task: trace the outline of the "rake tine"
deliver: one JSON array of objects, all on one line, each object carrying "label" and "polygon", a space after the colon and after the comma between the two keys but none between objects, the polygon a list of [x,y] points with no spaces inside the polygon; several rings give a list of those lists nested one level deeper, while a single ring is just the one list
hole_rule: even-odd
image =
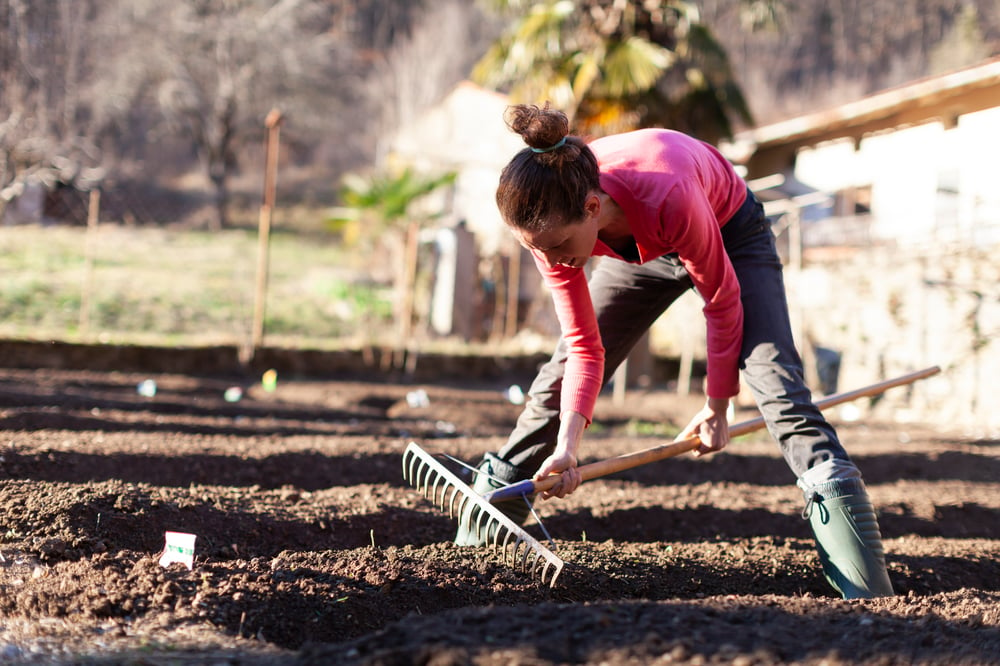
[{"label": "rake tine", "polygon": [[529,552],[529,553],[525,563],[526,570],[530,564],[530,574],[535,575],[539,564],[540,558],[537,554],[533,552]]},{"label": "rake tine", "polygon": [[410,451],[405,451],[402,457],[402,468],[404,480],[410,481],[410,478],[408,472],[409,465],[415,458]]},{"label": "rake tine", "polygon": [[514,542],[509,546],[511,547],[504,549],[503,558],[504,563],[510,566],[515,566],[515,558],[514,556],[518,548],[521,541],[520,537],[515,537]]},{"label": "rake tine", "polygon": [[532,549],[524,547],[521,552],[519,559],[518,567],[523,571],[530,573],[530,569],[528,565],[529,559],[532,553]]},{"label": "rake tine", "polygon": [[420,477],[421,472],[424,466],[424,462],[420,459],[414,458],[410,467],[411,478],[410,482],[416,489],[422,493],[423,487]]},{"label": "rake tine", "polygon": [[424,460],[418,460],[414,472],[414,485],[420,492],[426,496],[425,489],[426,491],[426,473],[430,468]]},{"label": "rake tine", "polygon": [[536,571],[538,571],[538,577],[544,582],[547,570],[548,570],[549,564],[544,558],[539,557],[539,561],[536,565]]},{"label": "rake tine", "polygon": [[428,472],[425,478],[425,495],[430,501],[436,505],[438,504],[437,491],[439,483],[441,479],[432,469],[428,468]]},{"label": "rake tine", "polygon": [[402,460],[402,469],[404,481],[412,485],[412,478],[411,467],[415,458],[408,451],[404,453]]},{"label": "rake tine", "polygon": [[[512,561],[510,556],[513,548],[515,548],[518,541],[518,538],[512,533],[508,532],[501,551],[502,560],[507,566],[512,566]],[[511,543],[511,537],[514,537],[514,541]]]},{"label": "rake tine", "polygon": [[[444,492],[447,488],[448,483],[447,480],[440,476],[436,476],[432,488],[432,501],[440,507],[443,508]],[[440,499],[439,500],[438,488],[441,487]]]},{"label": "rake tine", "polygon": [[434,481],[429,488],[431,501],[440,508],[444,509],[444,491],[448,489],[446,481],[436,474],[434,476]]},{"label": "rake tine", "polygon": [[[449,484],[449,488],[451,488],[451,494],[448,500],[447,505],[448,518],[452,518],[455,516],[454,511],[454,507],[456,498],[460,497],[459,489],[453,484]],[[446,508],[443,505],[442,508]]]},{"label": "rake tine", "polygon": [[495,547],[500,548],[501,539],[504,538],[504,534],[510,533],[507,529],[496,520],[495,527],[492,533],[491,540],[492,538],[492,545]]},{"label": "rake tine", "polygon": [[[542,572],[542,580],[543,584],[546,583],[546,574],[548,574],[551,567],[552,567],[551,563],[546,562]],[[555,572],[548,581],[549,587],[554,586],[560,572],[560,570],[556,570]]]},{"label": "rake tine", "polygon": [[464,516],[460,510],[459,517],[459,523],[460,527],[464,527],[471,530],[471,512],[468,516]]},{"label": "rake tine", "polygon": [[484,529],[488,530],[489,523],[491,518],[488,514],[482,511],[478,511],[476,520],[477,522],[477,539],[485,539],[488,534],[488,531],[484,533]]},{"label": "rake tine", "polygon": [[469,497],[460,493],[458,501],[457,514],[460,518],[465,511],[465,507],[469,504],[470,500]]},{"label": "rake tine", "polygon": [[518,560],[519,554],[522,549],[527,550],[527,546],[523,539],[519,538],[514,545],[511,555],[510,566],[514,567],[518,567]]},{"label": "rake tine", "polygon": [[551,566],[549,562],[545,561],[542,566],[540,576],[544,583],[545,579],[550,573],[550,566]]},{"label": "rake tine", "polygon": [[438,500],[437,495],[438,485],[440,478],[435,474],[430,474],[427,480],[426,497],[436,506],[438,506]]},{"label": "rake tine", "polygon": [[525,541],[520,539],[519,539],[512,554],[511,565],[518,568],[523,568],[523,559],[529,550]]},{"label": "rake tine", "polygon": [[510,540],[513,535],[513,533],[508,530],[505,530],[505,534],[504,539],[502,546],[501,547],[505,552],[508,548]]}]

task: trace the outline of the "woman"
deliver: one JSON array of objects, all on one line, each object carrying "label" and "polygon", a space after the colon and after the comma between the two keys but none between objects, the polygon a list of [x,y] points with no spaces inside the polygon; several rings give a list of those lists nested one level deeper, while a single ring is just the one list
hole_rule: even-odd
[{"label": "woman", "polygon": [[[729,163],[713,147],[676,131],[648,129],[601,138],[589,144],[570,134],[566,115],[547,106],[518,105],[508,109],[507,124],[528,144],[503,170],[495,198],[504,220],[522,245],[530,250],[553,297],[563,336],[554,354],[532,383],[527,404],[505,446],[482,461],[473,486],[479,493],[526,478],[560,474],[560,482],[542,497],[565,497],[581,484],[577,464],[582,434],[589,425],[598,393],[644,332],[684,292],[693,286],[703,299],[707,330],[707,401],[678,437],[699,436],[698,456],[722,450],[729,441],[727,411],[730,399],[738,393],[740,370],[802,491],[826,577],[846,599],[893,595],[885,566],[878,524],[859,471],[811,399],[791,333],[780,262],[764,210]],[[500,507],[518,522],[526,519],[528,505],[518,499]],[[483,542],[480,536],[461,526],[455,542],[466,546]],[[591,256],[601,257],[588,283],[583,267]]]}]

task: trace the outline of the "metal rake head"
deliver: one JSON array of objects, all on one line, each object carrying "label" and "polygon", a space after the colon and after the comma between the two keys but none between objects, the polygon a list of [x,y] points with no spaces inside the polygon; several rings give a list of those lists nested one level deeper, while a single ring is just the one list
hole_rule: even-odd
[{"label": "metal rake head", "polygon": [[553,587],[565,563],[546,547],[472,489],[435,457],[411,441],[404,452],[402,462],[404,479],[442,510],[447,510],[449,517],[455,517],[468,522],[468,526],[475,531],[478,537],[501,549],[505,563],[519,568]]}]

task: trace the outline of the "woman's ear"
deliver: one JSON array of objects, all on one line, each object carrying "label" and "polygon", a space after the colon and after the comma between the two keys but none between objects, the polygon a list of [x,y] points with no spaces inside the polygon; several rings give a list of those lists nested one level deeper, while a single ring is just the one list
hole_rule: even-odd
[{"label": "woman's ear", "polygon": [[584,205],[584,209],[588,216],[591,217],[599,218],[601,211],[601,198],[595,191],[591,191],[586,197]]}]

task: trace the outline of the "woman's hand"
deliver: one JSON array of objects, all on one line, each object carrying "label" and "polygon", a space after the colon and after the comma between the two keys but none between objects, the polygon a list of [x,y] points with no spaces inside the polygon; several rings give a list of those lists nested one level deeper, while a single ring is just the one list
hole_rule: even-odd
[{"label": "woman's hand", "polygon": [[553,497],[562,498],[575,491],[583,480],[577,467],[577,453],[580,441],[587,424],[587,418],[576,412],[569,411],[562,414],[556,448],[553,454],[544,460],[533,478],[537,481],[554,474],[559,474],[561,478],[554,487],[540,493],[541,499],[549,499]]},{"label": "woman's hand", "polygon": [[550,490],[539,493],[542,499],[549,499],[553,497],[562,498],[575,491],[583,480],[577,467],[577,460],[575,456],[566,452],[557,451],[545,460],[534,477],[535,482],[541,480],[553,474],[560,474],[560,480]]},{"label": "woman's hand", "polygon": [[727,414],[730,399],[709,398],[704,406],[677,437],[675,441],[687,439],[693,436],[698,436],[701,442],[700,446],[693,452],[696,457],[723,450],[730,441]]}]

